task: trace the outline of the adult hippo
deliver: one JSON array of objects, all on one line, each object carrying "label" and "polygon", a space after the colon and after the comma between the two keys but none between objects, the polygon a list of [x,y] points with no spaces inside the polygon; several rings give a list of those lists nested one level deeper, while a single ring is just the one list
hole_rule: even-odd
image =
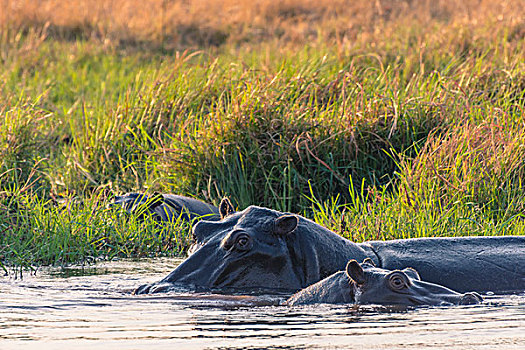
[{"label": "adult hippo", "polygon": [[155,220],[160,221],[172,221],[180,218],[186,221],[191,221],[197,218],[204,218],[211,221],[220,220],[219,209],[212,205],[193,198],[179,195],[154,193],[150,195],[135,193],[128,193],[122,196],[117,196],[111,205],[119,205],[128,212],[142,219],[146,215],[152,215]]},{"label": "adult hippo", "polygon": [[415,306],[430,305],[468,305],[481,303],[482,298],[479,294],[470,292],[462,294],[440,285],[422,281],[417,271],[409,267],[402,270],[388,270],[376,267],[372,260],[366,259],[361,265],[355,260],[350,260],[344,271],[340,271],[296,293],[284,303],[291,306],[318,303],[341,303],[374,304]]},{"label": "adult hippo", "polygon": [[475,291],[480,292],[491,291],[496,292],[525,290],[525,237],[512,236],[496,237],[428,238],[387,241],[375,241],[356,244],[303,217],[256,206],[251,206],[243,211],[234,213],[217,222],[202,220],[193,227],[194,238],[198,249],[165,278],[156,283],[141,286],[134,292],[138,294],[165,291],[174,286],[215,290],[245,292],[250,291],[295,292],[345,268],[349,258],[361,261],[369,257],[377,267],[392,270],[415,267],[423,280],[445,286],[459,292]]}]

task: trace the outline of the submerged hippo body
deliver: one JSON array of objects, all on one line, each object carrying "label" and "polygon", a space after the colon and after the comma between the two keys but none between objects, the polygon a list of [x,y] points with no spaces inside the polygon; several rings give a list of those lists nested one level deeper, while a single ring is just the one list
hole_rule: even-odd
[{"label": "submerged hippo body", "polygon": [[291,306],[318,303],[349,303],[418,306],[427,305],[455,305],[478,304],[483,299],[476,293],[466,293],[462,294],[440,285],[422,281],[416,270],[411,268],[406,268],[402,270],[388,270],[376,267],[369,259],[362,264],[354,260],[350,260],[344,271],[340,271],[296,293],[287,300],[286,304]]},{"label": "submerged hippo body", "polygon": [[422,238],[386,241],[375,241],[369,243],[380,259],[380,266],[389,269],[399,269],[410,266],[416,268],[423,280],[444,285],[460,292],[472,291],[483,292],[520,292],[525,291],[525,236],[487,236],[481,237]]},{"label": "submerged hippo body", "polygon": [[245,292],[254,290],[293,293],[344,269],[349,259],[361,261],[369,257],[377,267],[391,270],[415,267],[424,281],[439,284],[460,292],[474,291],[481,292],[525,291],[525,237],[508,236],[504,237],[425,238],[388,241],[376,241],[356,244],[303,217],[254,206],[250,206],[243,211],[232,214],[217,222],[204,220],[197,223],[193,229],[197,249],[169,275],[159,282],[142,286],[135,290],[137,294],[164,291],[174,285],[215,290]]},{"label": "submerged hippo body", "polygon": [[213,221],[220,220],[219,209],[212,205],[193,198],[179,195],[169,194],[161,194],[155,193],[150,195],[135,193],[129,193],[122,196],[117,196],[112,204],[122,206],[125,210],[134,215],[141,217],[146,214],[151,214],[157,221],[172,221],[176,220],[180,217],[182,220],[191,221],[197,218],[202,218]]}]

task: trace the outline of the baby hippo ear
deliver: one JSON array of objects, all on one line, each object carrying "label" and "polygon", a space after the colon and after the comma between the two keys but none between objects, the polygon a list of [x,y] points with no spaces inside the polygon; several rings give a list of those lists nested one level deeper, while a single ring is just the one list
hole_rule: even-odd
[{"label": "baby hippo ear", "polygon": [[288,235],[294,231],[297,228],[298,224],[298,220],[297,216],[293,215],[283,215],[274,220],[274,224],[273,233],[277,235],[284,236]]},{"label": "baby hippo ear", "polygon": [[359,285],[363,285],[366,281],[365,274],[363,269],[359,263],[355,260],[351,260],[347,263],[346,270],[346,274],[354,281]]},{"label": "baby hippo ear", "polygon": [[219,211],[221,219],[221,220],[234,213],[235,211],[232,204],[228,198],[226,197],[224,197],[221,201],[220,205],[219,206]]},{"label": "baby hippo ear", "polygon": [[366,258],[363,260],[363,264],[365,263],[373,266],[376,267],[376,266],[374,262],[371,258]]}]

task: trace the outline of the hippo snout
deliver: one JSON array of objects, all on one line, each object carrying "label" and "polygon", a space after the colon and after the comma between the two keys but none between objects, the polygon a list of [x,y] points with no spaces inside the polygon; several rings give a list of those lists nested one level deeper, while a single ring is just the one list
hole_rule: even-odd
[{"label": "hippo snout", "polygon": [[463,294],[460,300],[459,304],[462,305],[473,305],[481,303],[484,299],[478,293],[474,292],[470,292]]}]

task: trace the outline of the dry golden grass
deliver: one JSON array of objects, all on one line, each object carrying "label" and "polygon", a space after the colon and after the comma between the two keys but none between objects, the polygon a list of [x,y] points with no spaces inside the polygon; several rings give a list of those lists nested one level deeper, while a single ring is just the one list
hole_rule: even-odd
[{"label": "dry golden grass", "polygon": [[102,39],[106,44],[134,44],[142,42],[155,43],[175,48],[186,47],[216,46],[226,43],[258,42],[262,40],[279,40],[288,44],[294,43],[301,44],[315,40],[330,41],[346,47],[388,36],[401,25],[410,26],[411,22],[425,23],[430,33],[443,30],[434,24],[447,24],[448,30],[457,31],[461,28],[493,28],[478,35],[493,35],[500,32],[491,30],[497,27],[506,27],[509,35],[525,36],[525,12],[522,0],[428,0],[424,1],[402,0],[351,1],[339,0],[178,0],[78,0],[74,1],[56,0],[2,0],[0,19],[2,29],[11,28],[13,32],[31,28],[45,28],[44,34],[65,39],[88,38]]},{"label": "dry golden grass", "polygon": [[475,125],[471,123],[460,124],[447,134],[429,137],[425,145],[419,154],[403,172],[403,189],[412,193],[412,200],[424,201],[428,200],[427,195],[438,197],[440,201],[452,202],[467,196],[473,201],[479,203],[488,203],[497,196],[495,192],[507,191],[512,188],[520,188],[518,184],[524,176],[525,138],[522,122],[492,123],[488,121],[479,125]]}]

